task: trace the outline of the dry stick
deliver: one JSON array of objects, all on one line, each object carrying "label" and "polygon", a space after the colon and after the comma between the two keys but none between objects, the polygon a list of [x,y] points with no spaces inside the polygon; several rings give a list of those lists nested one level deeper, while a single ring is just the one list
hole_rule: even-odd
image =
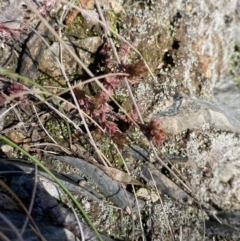
[{"label": "dry stick", "polygon": [[[61,97],[57,95],[55,95],[53,96],[48,98],[44,101],[48,101],[50,99],[54,98],[59,99],[59,100],[64,102],[68,105],[75,109],[77,109],[77,107],[75,105]],[[87,114],[84,112],[83,111],[83,115],[87,117],[85,118],[87,118],[95,125],[103,132],[104,132],[104,131],[100,125],[92,118]],[[42,103],[41,101],[37,103]]]},{"label": "dry stick", "polygon": [[50,108],[54,111],[55,111],[56,115],[57,113],[58,115],[66,120],[74,126],[75,129],[76,127],[76,131],[77,130],[81,133],[83,133],[79,126],[74,123],[73,121],[63,114],[58,110],[47,102],[45,102],[45,100],[38,95],[34,96],[36,97],[40,100]]},{"label": "dry stick", "polygon": [[[83,111],[83,115],[87,117],[85,118],[87,118],[95,125],[103,132],[105,132],[99,124],[92,118],[87,114],[84,112]],[[57,96],[55,96],[55,98],[60,100],[66,103],[75,109],[77,109],[77,107],[75,105],[61,97]]]},{"label": "dry stick", "polygon": [[204,215],[201,203],[200,202],[201,215],[202,215],[203,227],[203,241],[205,240],[206,230],[205,220],[204,219]]},{"label": "dry stick", "polygon": [[[24,88],[27,90],[22,91],[19,93],[13,94],[10,96],[4,95],[4,97],[6,101],[6,102],[15,101],[13,100],[19,97],[23,97],[24,95],[31,94],[33,95],[34,93],[39,94],[51,95],[51,93],[39,90],[31,90],[26,87]],[[18,104],[24,101],[21,100],[16,102],[18,103]],[[11,107],[10,106],[9,110],[13,108],[15,106]],[[8,111],[5,111],[2,115],[6,113]],[[0,72],[1,74],[1,70]]]},{"label": "dry stick", "polygon": [[135,230],[134,218],[133,213],[132,207],[130,202],[129,197],[125,188],[124,189],[124,185],[121,183],[120,183],[122,188],[124,192],[128,202],[130,205],[129,206],[131,214],[132,220],[132,241],[134,240]]},{"label": "dry stick", "polygon": [[180,226],[180,229],[179,234],[180,232],[179,237],[179,241],[183,241],[182,237],[183,239],[182,226]]},{"label": "dry stick", "polygon": [[192,191],[178,176],[173,172],[171,168],[167,167],[169,166],[167,165],[166,164],[158,155],[155,148],[152,143],[152,141],[150,141],[150,145],[152,150],[153,150],[154,155],[157,159],[164,167],[165,168],[181,183],[191,194],[192,192]]},{"label": "dry stick", "polygon": [[[72,88],[75,89],[78,87],[83,87],[83,86],[96,80],[96,79],[101,80],[99,79],[103,79],[107,77],[124,76],[129,76],[129,74],[125,73],[109,73],[107,74],[106,74],[94,77],[87,80],[83,82],[79,82],[79,83],[73,85]],[[64,90],[45,99],[45,101],[48,101],[54,98],[54,97],[62,95],[68,92],[70,90],[68,89],[64,89]],[[39,103],[35,103],[38,104],[43,103],[41,102],[37,102]],[[130,116],[127,117],[131,118]]]},{"label": "dry stick", "polygon": [[36,109],[34,105],[32,105],[32,106],[37,118],[40,125],[49,138],[58,146],[59,146],[59,145],[49,133],[45,128],[42,123],[39,117]]},{"label": "dry stick", "polygon": [[38,146],[51,146],[51,143],[43,143],[39,144],[34,144],[29,146],[29,147],[33,147],[35,151],[40,151],[44,153],[48,153],[54,155],[58,155],[59,153],[60,152],[48,151],[43,149],[37,148],[35,147]]},{"label": "dry stick", "polygon": [[10,240],[6,235],[1,232],[0,233],[0,239],[2,239],[4,241],[10,241]]},{"label": "dry stick", "polygon": [[[67,8],[63,13],[61,17],[61,23],[62,21],[63,23],[62,19],[63,21],[67,16],[69,12],[70,14],[71,9],[71,5],[68,5]],[[74,4],[74,2],[77,2],[75,0],[71,0],[70,3],[70,4]]]}]

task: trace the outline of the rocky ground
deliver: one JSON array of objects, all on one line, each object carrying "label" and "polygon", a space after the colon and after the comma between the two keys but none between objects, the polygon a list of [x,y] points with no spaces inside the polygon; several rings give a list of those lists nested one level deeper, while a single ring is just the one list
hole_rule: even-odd
[{"label": "rocky ground", "polygon": [[[77,198],[99,231],[111,239],[132,240],[240,240],[240,100],[240,60],[240,4],[239,0],[223,1],[170,1],[92,0],[71,2],[80,9],[74,9],[63,1],[52,0],[24,1],[0,0],[0,35],[1,51],[0,55],[1,87],[0,103],[1,157],[1,178],[14,189],[16,184],[14,175],[6,177],[3,171],[16,171],[16,166],[28,174],[35,168],[28,162],[19,161],[25,154],[18,147],[22,148],[50,169]],[[38,174],[42,184],[50,194],[68,206],[67,197],[49,181],[50,176],[40,169]],[[5,191],[1,190],[0,207],[13,210],[5,200]],[[42,205],[41,197],[50,198],[44,191],[34,205],[44,210],[50,208]],[[63,225],[54,214],[36,212],[38,217],[49,216],[56,223]],[[128,77],[107,76],[99,80],[92,78],[114,73],[122,73]],[[68,213],[66,208],[61,207],[57,212]],[[16,143],[17,147],[6,141],[5,137]],[[11,215],[5,210],[6,216],[11,220]],[[64,227],[73,231],[65,222]],[[66,235],[66,240],[71,240],[70,236]]]}]

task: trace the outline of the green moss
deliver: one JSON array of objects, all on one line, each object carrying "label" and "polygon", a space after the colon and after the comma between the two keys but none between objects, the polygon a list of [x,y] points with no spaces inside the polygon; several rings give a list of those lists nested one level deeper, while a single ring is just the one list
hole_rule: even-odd
[{"label": "green moss", "polygon": [[62,140],[63,138],[63,134],[64,136],[63,130],[66,130],[67,126],[66,128],[65,123],[63,119],[57,121],[53,119],[52,119],[48,121],[47,120],[46,127],[46,128],[50,135],[57,141]]},{"label": "green moss", "polygon": [[[107,21],[111,23],[111,28],[114,32],[118,32],[118,25],[119,25],[121,21],[118,15],[113,12],[114,11],[109,10],[106,12],[107,18],[106,16]],[[113,39],[117,39],[117,36],[113,33],[112,32],[112,37]]]},{"label": "green moss", "polygon": [[239,66],[240,58],[240,44],[238,45],[236,45],[234,49],[234,52],[229,65],[229,71],[230,73],[233,77],[238,87],[240,88],[240,69],[239,71],[240,64]]},{"label": "green moss", "polygon": [[63,163],[61,161],[57,160],[53,160],[52,163],[53,164],[55,168],[53,169],[57,172],[61,172],[63,169]]}]

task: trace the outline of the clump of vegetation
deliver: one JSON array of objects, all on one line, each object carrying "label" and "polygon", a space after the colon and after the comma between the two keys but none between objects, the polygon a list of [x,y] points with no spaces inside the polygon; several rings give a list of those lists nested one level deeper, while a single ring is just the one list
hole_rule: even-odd
[{"label": "clump of vegetation", "polygon": [[[164,108],[171,108],[171,100],[179,91],[196,96],[208,96],[212,91],[213,83],[223,74],[233,40],[224,38],[228,32],[223,24],[230,24],[229,33],[233,33],[230,19],[220,22],[228,7],[221,13],[221,7],[217,8],[195,2],[186,3],[182,0],[172,3],[161,1],[120,1],[97,1],[89,0],[75,1],[76,10],[68,1],[43,0],[31,14],[43,21],[53,15],[59,20],[55,25],[46,27],[47,23],[40,25],[44,30],[37,38],[42,37],[40,50],[49,51],[48,58],[44,58],[45,65],[37,64],[38,74],[34,80],[0,69],[3,86],[0,96],[0,107],[7,107],[6,113],[14,116],[14,121],[4,124],[2,133],[40,159],[52,170],[69,175],[70,178],[81,180],[77,186],[89,189],[94,201],[79,197],[88,213],[100,230],[113,237],[125,240],[137,240],[156,239],[172,240],[176,238],[188,240],[203,240],[203,220],[207,214],[205,201],[224,208],[229,207],[229,199],[235,207],[239,208],[237,201],[240,197],[238,173],[233,174],[226,182],[225,170],[232,171],[239,164],[237,161],[239,140],[226,134],[210,141],[192,136],[197,131],[187,129],[179,135],[167,134],[158,114]],[[61,160],[49,157],[49,153],[59,155],[77,157],[98,168],[119,185],[119,189],[126,191],[134,200],[134,207],[128,204],[120,207],[99,188],[97,181],[88,176],[87,171]],[[187,192],[192,202],[188,207],[182,198],[176,201],[173,197],[166,197],[164,192],[172,187],[165,187],[167,183]],[[143,174],[142,167],[150,162],[156,169],[156,176],[147,178]],[[0,32],[9,38],[20,32],[0,24]],[[16,157],[29,156],[15,145],[11,145],[17,150]],[[225,196],[226,185],[233,186],[229,193]],[[218,198],[219,194],[228,198],[222,203]],[[157,175],[165,178],[162,185],[157,179]],[[187,156],[197,160],[197,164],[187,160]],[[232,161],[232,151],[236,148],[236,155]],[[25,133],[16,137],[15,130]],[[50,32],[51,38],[45,42],[45,38]],[[232,149],[223,155],[222,149]],[[239,56],[233,59],[235,67]],[[7,132],[14,126],[11,136]],[[203,206],[197,202],[204,198]],[[233,145],[221,145],[227,141]],[[232,163],[225,165],[228,158]],[[21,127],[15,125],[21,121]],[[204,215],[198,206],[202,206]],[[160,151],[163,158],[158,157]],[[211,132],[207,129],[206,136]],[[52,14],[55,6],[57,10]],[[99,8],[99,3],[104,5]],[[6,141],[1,134],[1,139]],[[219,152],[222,156],[218,158]]]}]

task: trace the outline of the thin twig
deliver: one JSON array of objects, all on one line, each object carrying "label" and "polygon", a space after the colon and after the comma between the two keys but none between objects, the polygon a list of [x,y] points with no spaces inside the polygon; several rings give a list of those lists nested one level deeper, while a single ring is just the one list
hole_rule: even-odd
[{"label": "thin twig", "polygon": [[[135,189],[134,185],[132,185],[132,187],[133,191],[137,206],[139,221],[140,221],[140,225],[142,233],[142,237],[143,241],[146,240],[144,233],[144,230],[142,224],[141,212],[140,211],[138,200]],[[121,153],[116,144],[114,144],[114,146],[122,160],[124,164],[124,166],[128,174],[131,175],[124,159]],[[134,221],[132,217],[133,232],[134,234]],[[134,237],[132,235],[132,241],[133,241]]]}]

